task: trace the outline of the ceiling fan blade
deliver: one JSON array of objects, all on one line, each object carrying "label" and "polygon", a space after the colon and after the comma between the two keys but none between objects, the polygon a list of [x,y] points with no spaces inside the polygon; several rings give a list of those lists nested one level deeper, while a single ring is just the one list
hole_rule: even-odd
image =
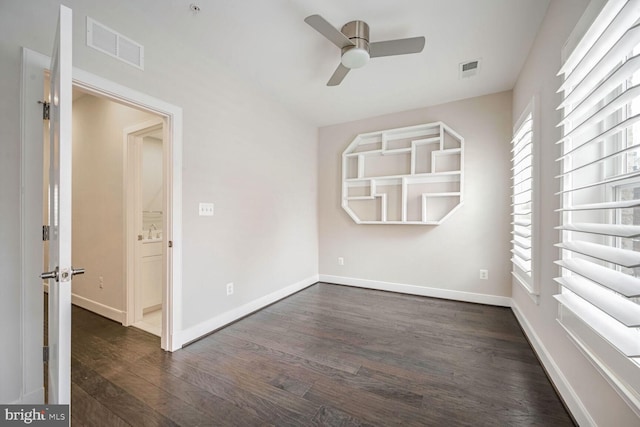
[{"label": "ceiling fan blade", "polygon": [[350,69],[346,67],[340,63],[329,80],[327,84],[327,86],[335,86],[339,85],[350,70]]},{"label": "ceiling fan blade", "polygon": [[319,15],[312,15],[305,18],[305,22],[341,49],[347,46],[352,46],[355,44],[341,32]]},{"label": "ceiling fan blade", "polygon": [[425,43],[425,37],[415,37],[411,38],[401,39],[370,43],[369,46],[371,58],[417,53],[421,52],[423,50]]}]

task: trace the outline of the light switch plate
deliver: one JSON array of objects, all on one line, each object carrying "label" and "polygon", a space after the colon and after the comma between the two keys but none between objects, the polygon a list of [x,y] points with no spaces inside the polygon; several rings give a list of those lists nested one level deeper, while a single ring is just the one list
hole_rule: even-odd
[{"label": "light switch plate", "polygon": [[213,216],[214,214],[214,204],[212,203],[199,203],[199,216]]}]

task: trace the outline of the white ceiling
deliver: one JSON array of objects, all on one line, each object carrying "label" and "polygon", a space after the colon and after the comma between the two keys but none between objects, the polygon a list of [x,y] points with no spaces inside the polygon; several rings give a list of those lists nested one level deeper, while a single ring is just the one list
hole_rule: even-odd
[{"label": "white ceiling", "polygon": [[[179,24],[178,34],[203,52],[229,67],[234,73],[315,125],[322,126],[442,103],[511,89],[525,60],[550,0],[271,0],[187,0],[172,3],[173,20],[172,31]],[[352,20],[363,20],[370,25],[372,41],[419,36],[426,36],[425,50],[419,54],[372,59],[364,68],[351,71],[339,87],[327,87],[326,83],[340,61],[340,50],[303,21],[310,14],[320,14],[337,28]],[[461,80],[458,73],[459,63],[481,58],[481,71],[477,77]],[[188,8],[191,1],[202,9],[194,15]]]}]

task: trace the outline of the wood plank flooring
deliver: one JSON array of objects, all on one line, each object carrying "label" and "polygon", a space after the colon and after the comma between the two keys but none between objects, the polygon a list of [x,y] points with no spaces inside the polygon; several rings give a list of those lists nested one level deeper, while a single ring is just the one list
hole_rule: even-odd
[{"label": "wood plank flooring", "polygon": [[72,424],[76,426],[268,426],[572,426],[573,424],[522,333],[510,309],[404,295],[318,283],[174,353],[166,353],[159,349],[159,338],[139,330],[123,326],[79,308],[73,308],[72,355]]}]

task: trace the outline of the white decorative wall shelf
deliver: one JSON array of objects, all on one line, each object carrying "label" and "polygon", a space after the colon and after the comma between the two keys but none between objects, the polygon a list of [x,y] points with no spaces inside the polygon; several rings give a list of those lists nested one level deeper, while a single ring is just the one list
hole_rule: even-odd
[{"label": "white decorative wall shelf", "polygon": [[357,135],[342,155],[342,207],[357,224],[409,224],[436,225],[441,223],[453,214],[463,203],[464,138],[442,122],[414,126]]}]

